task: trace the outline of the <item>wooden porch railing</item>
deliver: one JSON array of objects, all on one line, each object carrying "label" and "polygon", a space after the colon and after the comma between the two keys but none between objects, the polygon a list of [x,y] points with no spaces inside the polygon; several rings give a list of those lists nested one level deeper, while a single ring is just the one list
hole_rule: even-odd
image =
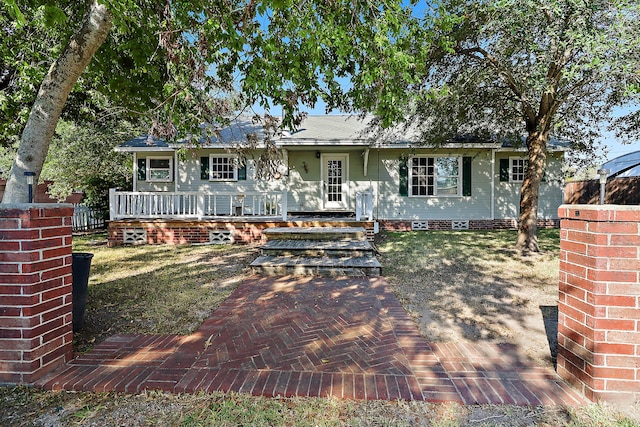
[{"label": "wooden porch railing", "polygon": [[256,192],[234,193],[228,192],[211,194],[196,192],[127,192],[110,189],[109,195],[110,201],[110,220],[133,218],[146,218],[150,219],[163,218],[173,218],[196,219],[219,216],[256,216],[279,217],[286,221],[287,217],[287,192]]}]

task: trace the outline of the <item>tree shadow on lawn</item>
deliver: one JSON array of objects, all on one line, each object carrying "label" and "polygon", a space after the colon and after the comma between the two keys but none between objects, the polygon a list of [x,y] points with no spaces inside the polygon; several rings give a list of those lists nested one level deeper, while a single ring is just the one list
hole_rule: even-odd
[{"label": "tree shadow on lawn", "polygon": [[404,306],[413,316],[427,340],[437,342],[465,340],[513,343],[524,349],[525,353],[545,364],[554,362],[548,343],[544,317],[539,306],[554,306],[557,302],[559,235],[557,230],[539,230],[541,253],[524,257],[512,248],[516,238],[515,231],[485,231],[451,232],[443,231],[391,233],[382,236],[379,242],[384,272]]},{"label": "tree shadow on lawn", "polygon": [[74,333],[74,351],[83,352],[112,335],[120,333],[188,334],[194,331],[241,282],[248,274],[248,264],[255,254],[255,249],[248,247],[172,246],[137,246],[139,247],[96,248],[91,269],[84,328]]}]

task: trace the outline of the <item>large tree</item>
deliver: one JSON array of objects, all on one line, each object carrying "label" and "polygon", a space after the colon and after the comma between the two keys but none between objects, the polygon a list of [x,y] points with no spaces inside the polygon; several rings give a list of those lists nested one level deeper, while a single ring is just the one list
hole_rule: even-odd
[{"label": "large tree", "polygon": [[[266,106],[272,102],[285,105],[285,124],[294,124],[300,104],[313,105],[319,97],[343,96],[336,79],[366,67],[361,59],[393,56],[393,51],[355,39],[352,34],[382,40],[395,35],[407,14],[396,0],[339,0],[335,1],[251,0],[178,1],[158,0],[116,0],[60,1],[54,6],[48,0],[3,0],[3,13],[0,17],[0,26],[6,37],[0,45],[0,110],[4,124],[17,119],[13,131],[21,131],[19,146],[2,203],[26,201],[26,170],[39,175],[56,125],[66,105],[73,119],[81,118],[86,111],[101,108],[94,101],[104,96],[110,105],[122,106],[117,112],[144,115],[152,122],[151,132],[170,139],[191,132],[201,123],[223,123],[236,111],[227,101],[229,93],[240,90],[246,105],[258,102]],[[29,74],[32,82],[43,76],[39,89],[18,83],[22,72]],[[38,58],[38,48],[20,49],[25,42],[54,52],[51,58]],[[281,46],[292,40],[305,40],[293,49],[282,50]],[[352,57],[352,49],[356,43],[369,52]],[[22,116],[15,111],[30,111],[25,124],[19,124]],[[27,60],[17,60],[22,54]]]},{"label": "large tree", "polygon": [[[4,0],[0,23],[0,28],[4,36],[0,45],[0,75],[4,76],[0,89],[0,143],[7,147],[17,142],[18,147],[5,190],[4,202],[26,202],[26,180],[23,172],[34,172],[39,177],[51,140],[64,107],[67,116],[75,120],[90,121],[94,119],[103,97],[118,94],[118,105],[129,106],[128,100],[135,102],[141,98],[125,83],[132,80],[148,84],[150,88],[138,93],[147,94],[161,93],[162,85],[150,85],[161,72],[154,72],[154,67],[164,63],[151,57],[157,38],[153,34],[160,26],[138,21],[154,8],[140,1],[145,7],[129,7],[129,15],[122,14],[115,20],[107,6],[96,2],[59,1],[55,3],[49,2]],[[112,32],[112,37],[101,58],[82,76],[97,51]],[[140,47],[127,49],[123,42],[127,36],[139,38]],[[151,104],[148,96],[139,106],[143,108]],[[142,73],[139,69],[145,66],[153,71]],[[118,30],[111,32],[114,21]],[[145,25],[149,27],[143,31],[139,30]],[[146,55],[137,53],[146,50]],[[155,10],[163,10],[156,5]]]},{"label": "large tree", "polygon": [[[640,82],[640,5],[634,0],[438,0],[423,2],[411,1],[410,15],[385,16],[384,20],[373,20],[374,26],[351,29],[343,24],[353,19],[351,12],[332,16],[330,31],[311,31],[307,26],[309,20],[293,11],[283,12],[275,17],[289,23],[278,28],[289,30],[278,44],[273,40],[262,46],[277,55],[299,57],[298,51],[310,52],[314,63],[329,63],[331,68],[316,68],[294,62],[290,72],[296,73],[298,67],[306,67],[309,78],[293,86],[289,100],[292,106],[310,96],[320,96],[333,108],[362,113],[373,113],[380,128],[396,126],[403,121],[407,127],[421,130],[423,143],[439,144],[461,134],[473,134],[527,146],[528,168],[522,185],[516,247],[524,251],[537,251],[538,193],[546,165],[547,148],[551,138],[566,141],[582,152],[592,152],[609,124],[628,140],[639,132],[638,97]],[[274,75],[274,65],[265,60],[264,76]],[[326,82],[324,90],[308,83],[324,77]],[[258,81],[271,93],[272,81],[266,78]],[[617,117],[620,107],[629,108],[623,117]],[[348,83],[342,85],[333,77],[342,77]]]},{"label": "large tree", "polygon": [[[535,0],[441,0],[426,10],[425,26],[438,43],[430,43],[422,48],[427,51],[427,66],[420,87],[412,88],[413,121],[420,124],[423,136],[436,135],[443,138],[462,133],[482,134],[509,139],[516,144],[524,139],[528,155],[528,166],[521,191],[517,247],[525,251],[538,251],[536,235],[539,187],[545,170],[548,145],[551,137],[570,142],[576,149],[589,150],[606,129],[608,123],[614,123],[621,134],[637,125],[638,85],[640,78],[640,4],[635,0],[551,0],[542,2]],[[631,108],[625,119],[615,119],[619,107]]]}]

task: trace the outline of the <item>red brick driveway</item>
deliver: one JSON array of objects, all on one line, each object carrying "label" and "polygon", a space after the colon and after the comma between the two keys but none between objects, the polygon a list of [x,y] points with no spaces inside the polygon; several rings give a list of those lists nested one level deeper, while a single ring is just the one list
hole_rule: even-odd
[{"label": "red brick driveway", "polygon": [[579,404],[586,402],[579,394],[559,380],[551,369],[535,366],[533,362],[522,357],[514,346],[477,343],[429,343],[425,341],[383,278],[346,278],[342,279],[254,277],[244,282],[191,336],[165,335],[115,335],[37,383],[40,388],[57,390],[138,392],[145,389],[159,389],[171,392],[234,391],[266,396],[330,396],[353,399],[395,399],[529,405]]}]

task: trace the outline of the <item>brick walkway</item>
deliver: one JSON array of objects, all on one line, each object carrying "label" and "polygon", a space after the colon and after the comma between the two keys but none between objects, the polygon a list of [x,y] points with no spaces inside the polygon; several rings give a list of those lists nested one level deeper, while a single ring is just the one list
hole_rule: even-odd
[{"label": "brick walkway", "polygon": [[318,278],[254,278],[244,282],[191,336],[165,335],[115,335],[37,383],[40,388],[57,390],[138,392],[145,389],[159,389],[172,392],[218,391],[235,391],[267,396],[330,396],[353,399],[396,399],[458,402],[468,404],[484,403],[530,405],[580,404],[586,402],[581,396],[558,379],[552,370],[535,366],[519,354],[515,346],[474,343],[427,343],[399,303],[383,278],[322,279]]}]

